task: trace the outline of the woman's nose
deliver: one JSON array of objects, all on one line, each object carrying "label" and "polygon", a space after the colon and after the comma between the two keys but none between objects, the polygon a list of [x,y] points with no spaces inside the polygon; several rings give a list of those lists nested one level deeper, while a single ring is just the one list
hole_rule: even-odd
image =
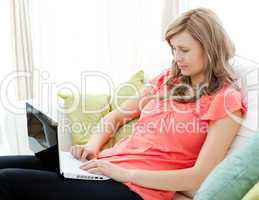
[{"label": "woman's nose", "polygon": [[175,57],[175,61],[178,62],[182,62],[183,60],[183,55],[179,52],[176,51],[174,57]]}]

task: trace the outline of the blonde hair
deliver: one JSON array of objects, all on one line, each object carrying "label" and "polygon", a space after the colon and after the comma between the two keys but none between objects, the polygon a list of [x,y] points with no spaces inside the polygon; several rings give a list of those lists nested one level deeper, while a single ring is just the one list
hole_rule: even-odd
[{"label": "blonde hair", "polygon": [[[199,42],[203,49],[205,55],[207,59],[207,64],[205,74],[205,80],[204,82],[208,84],[207,87],[203,87],[200,92],[198,96],[197,95],[187,101],[195,101],[203,95],[206,94],[210,95],[218,89],[220,88],[223,82],[227,82],[233,84],[235,80],[233,71],[230,64],[229,65],[229,60],[233,57],[235,53],[235,49],[233,44],[230,39],[217,16],[214,12],[208,9],[204,8],[199,8],[191,10],[184,13],[180,16],[171,24],[166,32],[165,37],[173,52],[172,46],[170,42],[171,38],[176,35],[186,30],[195,40]],[[191,81],[190,77],[182,75],[177,63],[173,60],[172,65],[172,75],[167,81],[167,86],[171,88],[176,87],[172,83],[172,79],[179,78],[181,83],[187,84],[191,86]],[[174,90],[173,96],[178,96],[177,100],[183,101],[187,100],[181,98],[186,92],[186,87],[179,87]]]}]

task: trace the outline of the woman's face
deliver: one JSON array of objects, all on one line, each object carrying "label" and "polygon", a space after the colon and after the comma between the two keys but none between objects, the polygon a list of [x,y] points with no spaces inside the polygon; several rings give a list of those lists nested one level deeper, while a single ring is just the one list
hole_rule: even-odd
[{"label": "woman's face", "polygon": [[194,85],[203,81],[205,76],[204,77],[205,67],[205,58],[203,49],[199,42],[194,39],[193,38],[187,31],[184,31],[172,37],[170,41],[171,44],[173,49],[174,58],[183,75],[186,76],[190,76],[192,81],[193,86]]}]

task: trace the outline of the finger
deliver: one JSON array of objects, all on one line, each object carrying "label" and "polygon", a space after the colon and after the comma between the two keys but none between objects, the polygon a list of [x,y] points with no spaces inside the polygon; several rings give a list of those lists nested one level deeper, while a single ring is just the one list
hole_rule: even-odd
[{"label": "finger", "polygon": [[74,158],[78,159],[77,158],[77,146],[74,146],[72,150],[72,151]]},{"label": "finger", "polygon": [[84,150],[85,149],[81,147],[79,148],[78,149],[78,154],[77,154],[79,161],[81,158],[82,154]]},{"label": "finger", "polygon": [[87,151],[89,150],[85,149],[83,151],[80,159],[83,161],[84,159],[85,161],[87,157],[89,152]]},{"label": "finger", "polygon": [[74,150],[74,154],[76,159],[79,159],[81,148],[79,146],[75,146]]},{"label": "finger", "polygon": [[98,167],[98,161],[96,160],[92,160],[88,161],[84,163],[80,166],[80,169],[87,170],[89,169]]},{"label": "finger", "polygon": [[89,171],[87,172],[98,175],[103,175],[102,170],[101,172],[100,168],[93,168],[86,171]]},{"label": "finger", "polygon": [[90,160],[96,158],[96,155],[93,153],[88,153],[87,158],[88,159]]},{"label": "finger", "polygon": [[87,161],[83,163],[80,167],[80,168],[85,170],[88,169],[95,167],[97,167],[97,163],[95,161],[91,160],[89,161]]}]

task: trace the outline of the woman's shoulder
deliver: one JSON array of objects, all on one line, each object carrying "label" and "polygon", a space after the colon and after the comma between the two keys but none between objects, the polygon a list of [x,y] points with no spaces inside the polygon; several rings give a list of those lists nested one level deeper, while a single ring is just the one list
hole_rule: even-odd
[{"label": "woman's shoulder", "polygon": [[222,82],[217,90],[210,95],[213,97],[220,96],[224,95],[222,96],[229,94],[227,93],[233,92],[231,93],[241,94],[240,88],[234,83],[230,83],[227,81],[223,81],[225,82]]},{"label": "woman's shoulder", "polygon": [[214,121],[222,118],[237,110],[241,110],[242,115],[244,115],[247,111],[247,103],[243,100],[241,92],[239,88],[234,84],[228,83],[227,82],[222,85],[220,89],[208,98],[206,98],[206,104],[208,109],[206,113],[201,117],[201,119],[206,120],[214,120]]}]

